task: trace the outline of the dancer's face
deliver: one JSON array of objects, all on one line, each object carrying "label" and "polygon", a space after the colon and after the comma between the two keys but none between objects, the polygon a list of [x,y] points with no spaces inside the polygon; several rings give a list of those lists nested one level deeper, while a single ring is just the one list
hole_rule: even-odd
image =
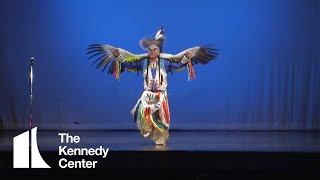
[{"label": "dancer's face", "polygon": [[157,47],[152,47],[148,49],[148,54],[150,58],[150,59],[154,59],[158,57],[160,53],[159,52],[159,48]]}]

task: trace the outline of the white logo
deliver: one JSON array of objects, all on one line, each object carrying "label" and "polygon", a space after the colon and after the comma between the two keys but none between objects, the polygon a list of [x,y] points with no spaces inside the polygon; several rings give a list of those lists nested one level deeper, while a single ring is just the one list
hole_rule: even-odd
[{"label": "white logo", "polygon": [[[13,142],[13,159],[14,163],[13,164],[13,168],[29,168],[29,139],[29,132],[30,130],[27,131],[14,137]],[[40,154],[37,143],[37,127],[31,129],[31,168],[51,168],[43,159]]]}]

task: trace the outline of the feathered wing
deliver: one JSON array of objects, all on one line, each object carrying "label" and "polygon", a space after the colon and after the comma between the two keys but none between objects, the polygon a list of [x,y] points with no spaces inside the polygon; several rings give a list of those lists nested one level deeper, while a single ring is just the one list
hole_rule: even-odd
[{"label": "feathered wing", "polygon": [[212,47],[208,45],[204,46],[198,46],[194,47],[184,50],[179,53],[174,55],[165,53],[161,53],[160,57],[174,62],[180,62],[187,53],[188,51],[190,54],[190,58],[193,64],[206,64],[210,62],[211,61],[216,59],[218,55],[218,49]]},{"label": "feathered wing", "polygon": [[[168,60],[174,62],[181,62],[184,56],[185,56],[188,52],[190,60],[187,64],[189,77],[188,75],[189,80],[195,79],[194,68],[193,70],[193,65],[197,64],[201,64],[205,65],[212,61],[217,59],[218,53],[218,49],[213,47],[212,45],[206,45],[202,46],[198,46],[194,47],[184,50],[179,53],[174,55],[165,53],[160,53],[160,58]],[[183,69],[179,68],[178,69],[174,69],[172,70],[180,71]]]},{"label": "feathered wing", "polygon": [[91,44],[87,49],[87,53],[85,54],[88,54],[92,55],[88,58],[91,59],[95,59],[92,64],[99,63],[96,65],[96,69],[100,69],[104,72],[108,67],[108,69],[107,73],[115,75],[116,79],[120,79],[120,74],[126,69],[129,71],[136,71],[136,69],[129,69],[125,68],[122,64],[117,61],[116,62],[116,58],[117,50],[119,50],[120,55],[124,58],[127,63],[131,63],[140,61],[147,58],[148,54],[147,53],[141,54],[134,54],[126,50],[121,48],[117,48],[110,45],[95,44]]}]

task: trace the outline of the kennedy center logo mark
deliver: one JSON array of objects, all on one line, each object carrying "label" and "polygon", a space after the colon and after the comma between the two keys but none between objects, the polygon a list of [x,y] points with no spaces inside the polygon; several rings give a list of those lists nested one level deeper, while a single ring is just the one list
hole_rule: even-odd
[{"label": "kennedy center logo mark", "polygon": [[[29,157],[30,152],[29,149],[30,144],[29,143],[29,132],[30,130],[27,131],[14,137],[13,140],[13,167],[16,168],[30,168]],[[35,127],[31,129],[31,168],[51,168],[43,159],[40,154],[37,143],[37,127]]]}]

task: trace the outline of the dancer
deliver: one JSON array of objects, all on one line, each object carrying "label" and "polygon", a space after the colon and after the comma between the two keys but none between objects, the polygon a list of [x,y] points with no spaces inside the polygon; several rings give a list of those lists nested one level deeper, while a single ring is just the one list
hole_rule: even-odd
[{"label": "dancer", "polygon": [[97,69],[101,69],[103,71],[110,65],[108,69],[108,74],[113,74],[116,79],[120,79],[120,74],[126,71],[131,72],[141,72],[144,78],[144,91],[134,107],[131,111],[131,113],[142,136],[151,138],[157,145],[165,145],[169,136],[170,118],[170,111],[168,102],[167,85],[167,74],[174,71],[180,71],[187,67],[188,73],[188,80],[192,80],[195,79],[195,74],[193,66],[196,64],[206,64],[217,58],[218,50],[209,46],[196,46],[182,51],[175,55],[163,53],[163,49],[166,38],[162,25],[153,38],[144,38],[140,40],[140,46],[148,53],[138,54],[134,54],[124,49],[108,45],[96,44],[89,45],[87,54],[94,54],[88,58],[90,59],[100,55],[100,57],[93,63],[98,62]]}]

